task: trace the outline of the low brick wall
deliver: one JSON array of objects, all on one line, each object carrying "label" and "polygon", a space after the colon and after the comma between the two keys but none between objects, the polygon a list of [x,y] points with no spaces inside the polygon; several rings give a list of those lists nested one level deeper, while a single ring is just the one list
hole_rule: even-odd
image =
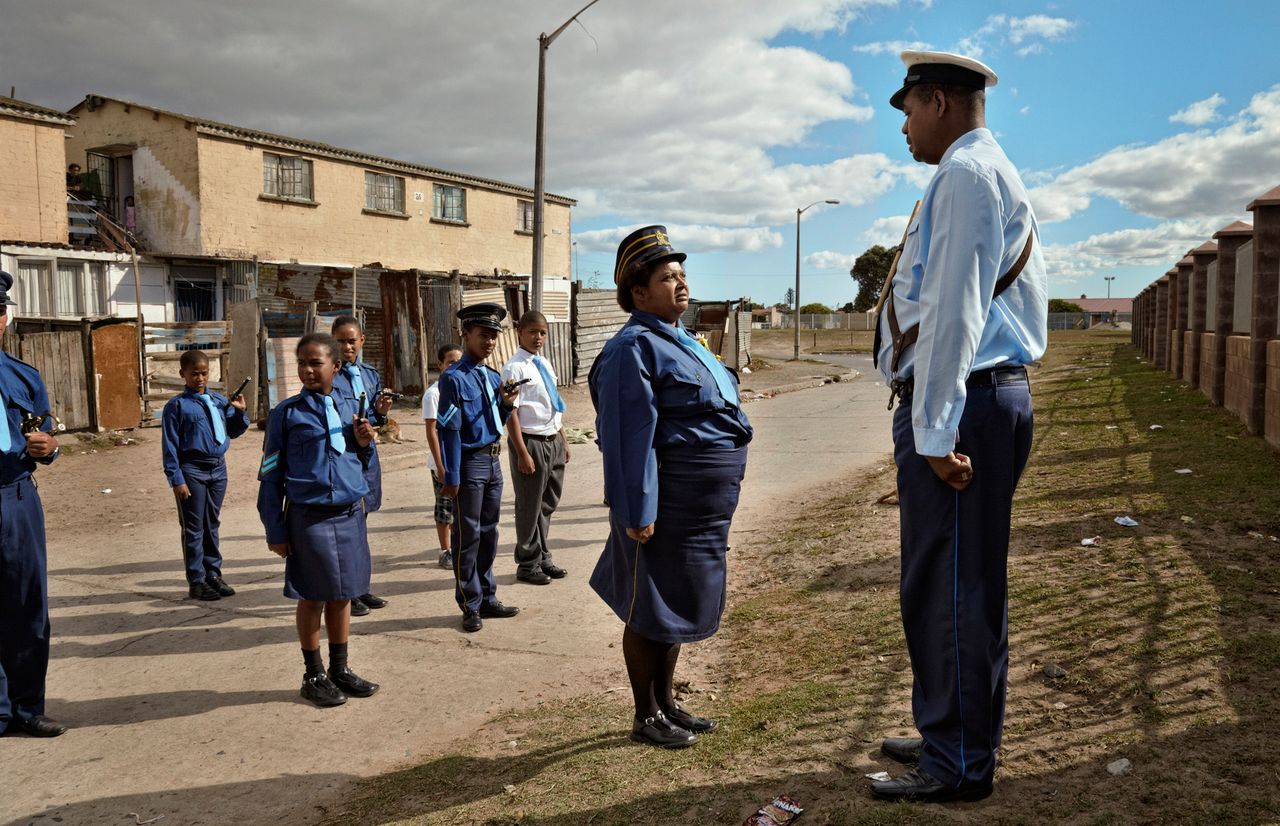
[{"label": "low brick wall", "polygon": [[1267,377],[1265,395],[1265,439],[1274,446],[1280,449],[1280,339],[1268,341],[1267,354]]},{"label": "low brick wall", "polygon": [[1182,380],[1193,386],[1197,385],[1197,380],[1200,362],[1200,338],[1201,334],[1193,331],[1183,331],[1183,355],[1180,376]]},{"label": "low brick wall", "polygon": [[1224,396],[1224,407],[1238,417],[1242,422],[1246,422],[1250,403],[1250,368],[1249,359],[1250,339],[1246,336],[1232,336],[1227,339],[1226,372]]},{"label": "low brick wall", "polygon": [[1168,370],[1174,377],[1181,378],[1182,372],[1184,349],[1184,343],[1185,331],[1177,330],[1170,331],[1170,354]]},{"label": "low brick wall", "polygon": [[1215,334],[1210,332],[1201,334],[1199,384],[1202,393],[1213,402],[1214,372],[1214,352]]}]

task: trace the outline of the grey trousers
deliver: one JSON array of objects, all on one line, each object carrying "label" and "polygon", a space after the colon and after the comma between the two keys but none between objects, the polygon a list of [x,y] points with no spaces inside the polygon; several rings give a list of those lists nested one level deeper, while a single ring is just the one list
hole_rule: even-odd
[{"label": "grey trousers", "polygon": [[550,440],[525,436],[525,444],[535,464],[535,473],[526,475],[518,470],[518,453],[513,449],[508,451],[515,502],[515,525],[516,535],[515,558],[519,572],[527,574],[540,569],[542,565],[551,563],[552,555],[547,545],[550,518],[561,498],[566,460],[564,440],[558,436]]}]

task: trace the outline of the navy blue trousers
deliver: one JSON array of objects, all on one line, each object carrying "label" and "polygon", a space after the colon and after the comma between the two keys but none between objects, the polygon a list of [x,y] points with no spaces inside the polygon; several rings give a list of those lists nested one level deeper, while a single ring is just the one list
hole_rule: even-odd
[{"label": "navy blue trousers", "polygon": [[225,462],[220,458],[215,461],[182,464],[181,469],[191,495],[185,500],[177,499],[187,581],[191,585],[209,577],[220,576],[222,560],[219,545],[220,512],[227,488],[227,475]]},{"label": "navy blue trousers", "polygon": [[919,768],[947,783],[991,781],[1003,725],[1008,664],[1007,561],[1013,494],[1030,452],[1033,424],[1029,387],[1024,379],[991,387],[969,388],[955,450],[971,458],[974,474],[968,489],[959,493],[937,477],[926,460],[915,452],[909,402],[896,410],[893,425],[901,523],[901,613],[914,676],[912,699],[914,722],[925,742]]},{"label": "navy blue trousers", "polygon": [[48,611],[45,531],[43,508],[34,483],[29,477],[0,487],[0,733],[16,718],[29,719],[44,714],[45,682],[49,657],[50,624]]},{"label": "navy blue trousers", "polygon": [[367,466],[364,471],[364,477],[369,488],[369,492],[364,499],[364,509],[366,514],[380,510],[382,498],[381,471],[376,444],[371,450]]},{"label": "navy blue trousers", "polygon": [[477,612],[483,603],[496,603],[496,584],[492,570],[498,547],[498,525],[503,487],[503,479],[499,457],[486,453],[464,453],[461,461],[459,493],[456,499],[452,532],[453,568],[455,575],[455,596],[459,606],[465,611]]}]

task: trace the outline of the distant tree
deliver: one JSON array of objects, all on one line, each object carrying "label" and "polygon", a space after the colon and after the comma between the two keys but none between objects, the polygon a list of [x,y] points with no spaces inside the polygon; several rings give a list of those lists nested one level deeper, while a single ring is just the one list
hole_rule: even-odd
[{"label": "distant tree", "polygon": [[852,303],[854,312],[864,312],[873,308],[879,297],[879,293],[891,267],[894,255],[898,248],[896,246],[887,248],[881,245],[874,245],[859,255],[850,271],[850,275],[858,285],[857,296]]},{"label": "distant tree", "polygon": [[834,311],[826,305],[821,303],[811,303],[801,306],[800,311],[801,315],[820,314],[832,314]]},{"label": "distant tree", "polygon": [[789,309],[794,305],[795,299],[795,290],[789,287],[786,291],[784,296],[785,308]]},{"label": "distant tree", "polygon": [[855,312],[854,306],[854,302],[847,302],[840,307],[840,312],[847,313],[851,313]]},{"label": "distant tree", "polygon": [[781,301],[774,304],[773,307],[778,310],[786,312],[790,312],[791,308],[789,303]]},{"label": "distant tree", "polygon": [[1080,305],[1065,299],[1050,299],[1048,302],[1048,312],[1053,313],[1080,313],[1085,311]]},{"label": "distant tree", "polygon": [[758,310],[765,309],[764,305],[759,303],[752,302],[748,300],[749,310]]}]

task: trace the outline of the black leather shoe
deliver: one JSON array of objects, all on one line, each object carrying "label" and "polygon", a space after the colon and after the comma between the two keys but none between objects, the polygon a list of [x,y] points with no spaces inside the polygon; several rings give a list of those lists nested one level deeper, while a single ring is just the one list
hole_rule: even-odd
[{"label": "black leather shoe", "polygon": [[673,723],[694,733],[703,733],[713,731],[718,727],[718,723],[715,719],[694,715],[676,703],[672,708],[665,712],[666,717]]},{"label": "black leather shoe", "polygon": [[913,765],[918,762],[923,746],[923,738],[886,738],[881,744],[881,751],[884,756],[904,764]]},{"label": "black leather shoe", "polygon": [[521,610],[517,607],[504,605],[500,602],[496,601],[492,603],[482,603],[479,613],[480,617],[488,619],[503,618],[508,618],[514,616]]},{"label": "black leather shoe", "polygon": [[304,677],[300,693],[302,697],[319,707],[332,707],[345,703],[347,698],[324,672],[311,677]]},{"label": "black leather shoe", "polygon": [[371,696],[379,690],[379,685],[361,678],[348,667],[344,667],[340,670],[329,669],[328,675],[333,684],[343,693],[350,697],[364,698]]},{"label": "black leather shoe", "polygon": [[368,615],[370,612],[370,608],[364,604],[361,598],[357,597],[350,600],[351,610],[351,615],[354,617],[360,617]]},{"label": "black leather shoe", "polygon": [[208,576],[205,581],[208,586],[217,592],[220,597],[229,597],[235,595],[236,591],[230,586],[219,576]]},{"label": "black leather shoe", "polygon": [[463,617],[462,626],[465,632],[475,632],[480,630],[483,626],[481,615],[475,612],[466,612]]},{"label": "black leather shoe", "polygon": [[630,738],[634,742],[642,743],[668,749],[677,749],[689,747],[696,743],[698,738],[694,733],[670,721],[662,712],[658,711],[654,716],[635,720]]},{"label": "black leather shoe", "polygon": [[212,601],[221,599],[221,595],[205,581],[202,581],[189,585],[189,594],[190,598],[201,601]]},{"label": "black leather shoe", "polygon": [[567,576],[567,570],[553,564],[548,564],[544,563],[542,566],[542,570],[545,574],[553,579],[560,579]]},{"label": "black leather shoe", "polygon": [[39,715],[28,719],[14,717],[10,723],[6,733],[24,733],[29,736],[34,737],[46,738],[59,736],[67,731],[67,726],[58,723],[42,715]]},{"label": "black leather shoe", "polygon": [[380,609],[388,605],[387,600],[368,593],[359,597],[360,601],[367,607],[371,609]]},{"label": "black leather shoe", "polygon": [[536,569],[530,572],[518,571],[516,575],[517,580],[523,582],[536,585],[546,585],[551,583],[552,579],[548,574],[541,570]]},{"label": "black leather shoe", "polygon": [[875,781],[870,785],[874,795],[882,799],[895,801],[906,800],[922,802],[974,801],[988,797],[992,791],[992,783],[963,783],[958,786],[945,784],[917,767],[901,776],[887,781]]}]

